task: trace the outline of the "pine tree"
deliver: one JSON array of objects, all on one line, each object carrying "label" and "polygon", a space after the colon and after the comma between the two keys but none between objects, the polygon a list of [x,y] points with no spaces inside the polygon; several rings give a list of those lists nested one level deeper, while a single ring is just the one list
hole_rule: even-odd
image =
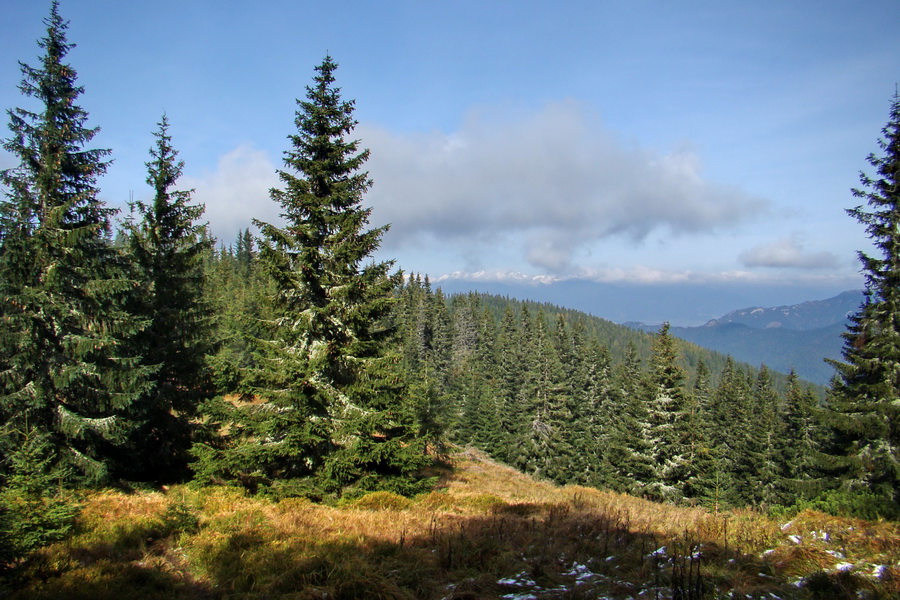
[{"label": "pine tree", "polygon": [[211,351],[211,314],[204,300],[204,261],[214,242],[206,234],[206,225],[198,222],[204,211],[203,205],[191,205],[191,192],[172,190],[182,173],[183,164],[172,144],[167,116],[163,115],[154,134],[156,141],[150,152],[147,183],[155,190],[152,202],[133,202],[131,218],[125,223],[128,234],[128,251],[139,287],[136,291],[134,312],[144,316],[149,324],[134,340],[138,352],[154,371],[150,378],[152,386],[133,408],[133,416],[140,424],[133,433],[131,442],[133,457],[128,470],[131,477],[147,480],[166,480],[184,473],[190,441],[190,419],[196,415],[199,402],[211,394],[211,384],[205,356]]},{"label": "pine tree", "polygon": [[867,206],[860,205],[846,212],[864,226],[878,254],[858,253],[866,279],[867,301],[854,317],[844,337],[843,363],[834,362],[838,375],[831,389],[829,419],[833,435],[831,453],[840,457],[833,462],[840,467],[846,487],[864,490],[892,503],[895,511],[900,511],[900,377],[900,95],[895,93],[891,103],[890,117],[879,143],[884,156],[869,155],[868,162],[876,171],[876,176],[860,175],[861,187],[853,190],[854,197],[866,200]]},{"label": "pine tree", "polygon": [[[272,189],[269,195],[283,208],[284,227],[256,221],[262,236],[258,250],[259,265],[273,282],[272,313],[266,338],[259,340],[259,368],[256,373],[256,395],[264,402],[241,409],[233,446],[220,456],[210,447],[196,449],[203,474],[216,472],[206,466],[220,461],[233,476],[259,477],[265,482],[319,476],[323,484],[337,491],[355,483],[368,488],[382,481],[403,492],[427,460],[412,417],[416,408],[406,405],[405,380],[400,359],[385,350],[394,333],[387,319],[403,275],[389,273],[394,261],[362,263],[377,249],[387,226],[367,229],[370,210],[360,205],[371,184],[367,173],[360,171],[370,153],[359,149],[357,141],[347,139],[357,123],[353,118],[354,102],[342,100],[334,76],[337,64],[328,56],[322,62],[304,100],[297,100],[296,129],[279,175],[285,189]],[[251,457],[237,474],[237,456],[246,451]]]},{"label": "pine tree", "polygon": [[22,94],[41,103],[39,113],[21,108],[8,111],[12,135],[3,144],[20,165],[0,173],[0,181],[8,188],[0,211],[0,278],[2,373],[2,407],[6,433],[35,429],[58,457],[93,479],[108,477],[112,450],[126,438],[131,425],[124,413],[145,389],[148,369],[140,366],[140,357],[124,354],[124,342],[144,325],[127,312],[125,300],[134,283],[123,276],[123,265],[110,239],[110,220],[113,212],[98,199],[97,179],[107,170],[109,150],[87,148],[98,130],[86,126],[88,114],[76,103],[84,88],[77,85],[77,72],[63,61],[73,45],[66,40],[67,24],[60,15],[57,2],[53,2],[45,36],[38,44],[45,51],[38,68],[22,64]]}]

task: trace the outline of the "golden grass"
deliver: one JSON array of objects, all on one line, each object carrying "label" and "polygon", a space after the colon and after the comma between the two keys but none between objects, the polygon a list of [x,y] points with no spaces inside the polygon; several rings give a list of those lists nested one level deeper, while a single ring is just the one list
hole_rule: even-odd
[{"label": "golden grass", "polygon": [[748,509],[714,514],[699,508],[677,507],[578,486],[560,487],[531,479],[474,451],[456,454],[434,491],[411,500],[383,492],[368,494],[333,508],[294,498],[276,502],[247,495],[237,488],[174,488],[161,492],[99,492],[88,495],[76,535],[34,554],[8,578],[0,596],[12,599],[78,598],[128,600],[135,598],[348,598],[428,599],[497,598],[522,591],[540,598],[661,597],[699,598],[698,585],[755,597],[804,598],[856,598],[860,590],[871,598],[899,597],[900,543],[896,523],[846,520],[806,511],[789,523],[780,523]]}]

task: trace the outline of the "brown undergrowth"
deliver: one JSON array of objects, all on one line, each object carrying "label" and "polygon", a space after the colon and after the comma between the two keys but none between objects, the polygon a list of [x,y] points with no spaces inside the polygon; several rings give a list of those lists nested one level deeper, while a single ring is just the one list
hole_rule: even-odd
[{"label": "brown undergrowth", "polygon": [[700,508],[676,507],[583,487],[561,487],[533,480],[472,450],[456,454],[433,492],[411,500],[380,491],[336,506],[326,506],[295,498],[274,502],[225,487],[195,489],[182,486],[154,493],[97,492],[88,497],[75,536],[36,553],[7,574],[0,596],[16,599],[71,598],[125,600],[143,598],[339,599],[598,598],[716,598],[734,592],[750,598],[891,598],[900,595],[900,546],[896,524],[835,518],[807,511],[782,524],[750,510],[713,514]]}]

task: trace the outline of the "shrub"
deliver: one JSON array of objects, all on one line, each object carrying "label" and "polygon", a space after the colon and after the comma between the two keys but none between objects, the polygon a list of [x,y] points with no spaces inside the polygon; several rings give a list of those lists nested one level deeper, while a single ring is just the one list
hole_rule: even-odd
[{"label": "shrub", "polygon": [[0,493],[0,566],[12,563],[37,549],[64,538],[70,533],[79,512],[79,505],[74,494],[55,485],[64,476],[52,463],[52,456],[49,444],[40,436],[30,433],[24,436],[23,444],[10,455],[11,470],[4,489]]},{"label": "shrub", "polygon": [[408,509],[413,503],[410,499],[394,493],[385,491],[376,491],[364,495],[347,503],[351,507],[369,510],[393,510],[398,511]]},{"label": "shrub", "polygon": [[853,517],[868,520],[888,519],[893,520],[900,519],[900,507],[889,498],[862,490],[840,490],[828,490],[812,500],[806,501],[798,505],[797,509],[811,509],[836,516]]}]

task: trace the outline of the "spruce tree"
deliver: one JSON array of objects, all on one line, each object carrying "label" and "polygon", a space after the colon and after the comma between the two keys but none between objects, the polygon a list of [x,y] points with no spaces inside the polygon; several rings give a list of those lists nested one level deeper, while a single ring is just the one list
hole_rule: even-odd
[{"label": "spruce tree", "polygon": [[199,402],[211,394],[211,383],[205,357],[211,350],[211,315],[204,298],[204,261],[214,242],[206,234],[206,225],[197,221],[203,216],[204,206],[191,204],[191,192],[173,189],[183,170],[183,164],[172,144],[167,116],[163,115],[154,136],[156,140],[150,151],[147,182],[154,190],[153,199],[147,203],[138,201],[131,205],[131,218],[125,223],[128,234],[128,249],[134,274],[139,284],[134,297],[134,312],[147,319],[147,327],[135,338],[134,343],[145,364],[154,369],[150,379],[152,386],[134,406],[133,414],[139,425],[132,435],[131,443],[134,460],[130,462],[129,476],[147,480],[163,480],[176,477],[185,470],[190,439],[190,419],[196,415]]},{"label": "spruce tree", "polygon": [[714,452],[709,437],[709,429],[711,393],[710,372],[702,358],[697,364],[693,387],[689,397],[687,414],[688,434],[690,442],[689,461],[692,466],[693,476],[685,482],[685,496],[697,500],[704,500],[712,497],[715,486],[715,475],[716,469]]},{"label": "spruce tree", "polygon": [[608,455],[615,428],[616,416],[622,405],[614,380],[612,363],[608,349],[595,339],[588,343],[585,365],[585,375],[587,386],[576,403],[575,421],[577,432],[575,452],[584,454],[579,461],[582,465],[580,483],[595,487],[609,487],[613,485],[615,468]]},{"label": "spruce tree", "polygon": [[747,456],[751,459],[751,474],[748,499],[756,504],[767,505],[781,504],[786,500],[781,490],[781,470],[780,445],[783,435],[781,424],[780,400],[772,385],[771,373],[766,365],[762,365],[758,372],[752,388],[751,418],[746,427],[748,434]]},{"label": "spruce tree", "polygon": [[683,495],[684,484],[693,474],[689,460],[691,451],[684,369],[678,364],[678,354],[676,342],[669,334],[669,324],[665,323],[660,329],[654,341],[650,367],[651,371],[647,380],[647,403],[649,430],[653,461],[656,468],[655,479],[645,492],[660,499],[677,500]]},{"label": "spruce tree", "polygon": [[745,372],[735,364],[734,360],[729,356],[710,404],[708,437],[712,452],[712,470],[710,494],[706,501],[717,508],[723,504],[733,506],[744,504],[748,498],[750,482],[750,466],[747,454],[747,441],[746,425],[753,417],[750,410],[751,402],[749,383]]},{"label": "spruce tree", "polygon": [[521,360],[523,349],[519,342],[520,335],[517,317],[513,309],[512,304],[508,303],[499,325],[497,339],[494,347],[496,355],[497,375],[496,391],[498,410],[498,423],[502,450],[498,458],[512,465],[518,451],[518,442],[521,424],[526,417],[518,398],[519,388],[523,380],[522,371],[523,365]]},{"label": "spruce tree", "polygon": [[781,469],[781,485],[786,503],[810,499],[816,490],[817,460],[820,450],[817,413],[817,400],[812,390],[800,382],[796,374],[792,369],[788,378],[784,412],[782,418],[780,449]]},{"label": "spruce tree", "polygon": [[415,407],[409,406],[400,357],[386,351],[394,332],[387,318],[393,307],[394,290],[399,288],[403,275],[389,273],[394,261],[364,263],[376,251],[387,226],[367,229],[371,209],[362,207],[363,196],[372,183],[361,169],[370,154],[349,137],[355,127],[354,101],[343,101],[333,75],[338,65],[326,55],[296,112],[297,132],[289,137],[292,147],[285,153],[284,168],[278,172],[284,189],[271,189],[270,196],[282,207],[283,227],[256,221],[262,235],[258,250],[259,265],[272,282],[272,313],[264,339],[260,339],[255,391],[259,401],[238,411],[233,444],[218,456],[212,447],[197,447],[202,473],[215,474],[217,462],[233,477],[257,478],[264,483],[318,476],[321,484],[335,491],[357,484],[367,489],[383,484],[404,493],[411,490],[418,468],[427,463],[421,439],[416,437]]},{"label": "spruce tree", "polygon": [[838,375],[831,389],[828,418],[832,431],[832,454],[836,456],[832,465],[840,468],[846,487],[863,490],[893,504],[894,511],[900,512],[900,377],[900,95],[895,93],[891,105],[889,121],[882,131],[883,137],[878,143],[883,155],[870,154],[867,160],[875,170],[875,175],[860,174],[861,187],[852,190],[854,197],[866,200],[866,204],[847,210],[848,214],[863,225],[876,250],[874,254],[858,252],[866,280],[866,302],[854,317],[844,337],[843,362],[834,362]]},{"label": "spruce tree", "polygon": [[520,426],[521,434],[518,441],[521,447],[517,460],[517,466],[535,477],[561,480],[560,463],[563,467],[566,459],[561,454],[570,452],[562,428],[567,418],[562,366],[554,349],[552,339],[547,329],[546,314],[541,310],[533,317],[528,313],[523,314],[523,381],[519,391],[519,399],[525,411],[524,422]]},{"label": "spruce tree", "polygon": [[140,366],[140,357],[126,354],[125,340],[140,330],[142,323],[128,313],[125,297],[134,284],[124,276],[120,257],[111,242],[110,218],[114,212],[98,199],[97,179],[107,170],[109,150],[88,148],[98,129],[87,127],[88,114],[77,103],[84,89],[77,84],[77,73],[64,59],[73,46],[66,39],[67,24],[60,15],[57,2],[52,3],[46,36],[38,42],[44,53],[37,68],[21,63],[23,78],[20,88],[25,96],[37,100],[39,110],[19,108],[8,111],[11,136],[3,144],[20,164],[0,173],[6,196],[0,208],[0,266],[2,400],[5,440],[13,442],[25,431],[36,431],[56,456],[93,480],[108,476],[113,450],[125,440],[131,427],[125,412],[145,389],[148,369]]},{"label": "spruce tree", "polygon": [[609,444],[604,453],[604,461],[613,467],[612,486],[619,491],[641,494],[647,486],[655,481],[655,467],[653,463],[653,450],[646,404],[641,393],[643,382],[640,360],[637,349],[633,343],[629,343],[622,361],[615,374],[617,390],[616,396],[620,403],[615,412],[611,414]]}]

